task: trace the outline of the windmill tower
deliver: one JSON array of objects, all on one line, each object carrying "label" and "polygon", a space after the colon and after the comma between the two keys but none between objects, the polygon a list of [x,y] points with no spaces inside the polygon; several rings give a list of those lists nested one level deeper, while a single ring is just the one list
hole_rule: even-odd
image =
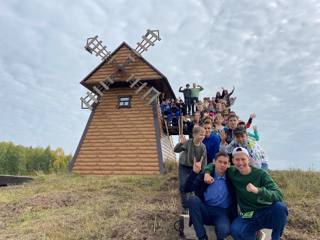
[{"label": "windmill tower", "polygon": [[69,167],[70,171],[82,174],[109,175],[126,175],[139,175],[158,174],[163,172],[163,162],[168,159],[175,159],[175,155],[172,150],[172,141],[165,133],[162,127],[159,103],[159,96],[162,91],[169,98],[175,98],[175,95],[166,77],[142,57],[143,53],[161,39],[157,30],[147,30],[146,34],[142,36],[142,41],[138,43],[135,49],[131,48],[125,41],[115,50],[111,52],[98,40],[98,36],[88,39],[85,48],[89,53],[101,57],[102,62],[80,82],[88,90],[85,96],[80,98],[82,108],[91,110],[91,114]]}]

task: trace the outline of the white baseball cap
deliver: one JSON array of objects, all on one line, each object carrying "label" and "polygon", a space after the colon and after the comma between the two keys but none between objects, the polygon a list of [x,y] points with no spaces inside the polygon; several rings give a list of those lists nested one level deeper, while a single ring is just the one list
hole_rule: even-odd
[{"label": "white baseball cap", "polygon": [[249,157],[250,157],[248,152],[247,149],[246,149],[242,147],[237,147],[233,150],[232,155],[233,156],[235,156],[236,153],[243,153]]}]

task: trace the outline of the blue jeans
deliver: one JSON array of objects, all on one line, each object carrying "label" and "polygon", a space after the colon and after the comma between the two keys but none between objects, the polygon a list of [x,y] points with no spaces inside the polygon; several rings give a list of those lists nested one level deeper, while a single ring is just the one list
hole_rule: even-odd
[{"label": "blue jeans", "polygon": [[198,196],[193,196],[188,199],[189,212],[196,234],[198,238],[202,238],[206,236],[206,232],[204,226],[205,225],[214,225],[217,238],[217,240],[222,240],[227,237],[230,233],[230,227],[229,210],[227,209],[205,205]]},{"label": "blue jeans", "polygon": [[179,164],[178,174],[179,184],[179,189],[181,201],[181,204],[183,208],[188,208],[187,203],[187,195],[184,191],[184,187],[186,183],[186,181],[188,177],[192,171],[193,168],[191,167],[189,167]]},{"label": "blue jeans", "polygon": [[256,232],[264,228],[272,229],[272,240],[279,240],[283,232],[284,228],[287,223],[288,215],[288,210],[286,205],[282,202],[275,202],[270,206],[256,211],[252,217],[253,218],[245,218],[239,217],[234,220],[231,226],[231,234],[234,240],[255,240]]}]

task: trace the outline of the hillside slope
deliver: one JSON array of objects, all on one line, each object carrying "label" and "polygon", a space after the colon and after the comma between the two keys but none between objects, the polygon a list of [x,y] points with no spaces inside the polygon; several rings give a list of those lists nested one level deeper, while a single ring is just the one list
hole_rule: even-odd
[{"label": "hillside slope", "polygon": [[[71,175],[44,175],[36,177],[33,182],[23,185],[0,188],[0,239],[122,239],[175,240],[179,237],[172,227],[178,216],[177,203],[178,205],[177,178],[173,172],[163,176],[146,177],[140,176],[130,177],[126,176],[98,177]],[[286,230],[284,239],[320,239],[317,235],[320,231],[320,173],[293,171],[277,171],[271,173],[284,191],[290,212],[289,225]]]}]

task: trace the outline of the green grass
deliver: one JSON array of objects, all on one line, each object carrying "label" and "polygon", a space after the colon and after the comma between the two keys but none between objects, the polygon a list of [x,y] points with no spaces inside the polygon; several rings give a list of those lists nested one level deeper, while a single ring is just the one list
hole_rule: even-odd
[{"label": "green grass", "polygon": [[[175,240],[179,238],[172,226],[178,217],[178,202],[177,179],[174,171],[162,176],[111,176],[99,177],[62,174],[58,175],[44,175],[36,176],[33,182],[21,185],[0,188],[0,239],[113,239],[124,239]],[[272,171],[272,175],[282,189],[289,207],[289,224],[285,231],[284,239],[320,239],[318,235],[320,231],[320,173],[296,171]]]},{"label": "green grass", "polygon": [[273,171],[271,174],[282,190],[285,197],[285,201],[288,205],[289,211],[289,223],[285,231],[286,239],[294,239],[298,240],[305,239],[320,239],[320,172],[306,172],[295,170],[290,171]]},{"label": "green grass", "polygon": [[148,177],[138,176],[134,177],[120,176],[101,177],[68,175],[44,175],[36,177],[34,181],[25,185],[13,186],[0,189],[0,239],[145,239],[153,235],[159,239],[169,239],[175,233],[172,227],[177,215],[176,186],[176,177],[171,174],[164,176],[154,176]]}]

